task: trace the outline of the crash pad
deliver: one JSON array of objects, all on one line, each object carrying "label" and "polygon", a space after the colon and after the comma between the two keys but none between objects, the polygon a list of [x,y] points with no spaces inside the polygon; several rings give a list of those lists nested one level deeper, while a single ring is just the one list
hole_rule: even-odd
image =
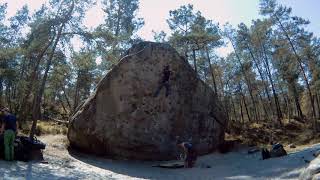
[{"label": "crash pad", "polygon": [[184,162],[178,161],[175,162],[163,163],[151,166],[154,167],[167,168],[174,169],[183,168],[184,166]]}]

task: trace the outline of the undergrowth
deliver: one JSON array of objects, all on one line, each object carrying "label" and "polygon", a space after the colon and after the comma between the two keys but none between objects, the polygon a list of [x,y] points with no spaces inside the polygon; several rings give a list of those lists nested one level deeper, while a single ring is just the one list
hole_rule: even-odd
[{"label": "undergrowth", "polygon": [[264,147],[269,146],[275,143],[281,143],[284,145],[288,145],[293,144],[297,146],[300,146],[314,144],[320,142],[320,137],[319,133],[314,134],[311,127],[308,123],[304,123],[297,121],[293,119],[288,120],[287,118],[282,121],[282,126],[277,122],[269,122],[263,121],[253,122],[249,122],[242,124],[231,122],[229,128],[229,132],[226,136],[226,140],[240,140],[244,144],[251,146],[255,146]]}]

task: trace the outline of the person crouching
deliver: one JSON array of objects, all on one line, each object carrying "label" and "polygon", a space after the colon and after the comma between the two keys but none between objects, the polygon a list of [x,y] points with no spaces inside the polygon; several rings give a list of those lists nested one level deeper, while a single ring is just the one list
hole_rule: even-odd
[{"label": "person crouching", "polygon": [[193,144],[190,142],[185,142],[178,140],[177,142],[177,146],[183,149],[184,155],[184,167],[186,168],[190,168],[194,167],[197,157],[197,153],[195,148]]}]

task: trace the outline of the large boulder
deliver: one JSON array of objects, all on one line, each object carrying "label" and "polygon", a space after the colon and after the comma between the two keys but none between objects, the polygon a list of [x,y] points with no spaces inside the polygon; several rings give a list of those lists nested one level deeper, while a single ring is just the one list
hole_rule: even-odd
[{"label": "large boulder", "polygon": [[[176,157],[176,136],[186,139],[191,139],[200,154],[207,153],[217,148],[224,140],[224,133],[227,122],[220,103],[210,87],[200,80],[188,62],[177,53],[170,45],[150,42],[143,42],[133,46],[114,68],[100,81],[94,93],[71,118],[68,131],[68,137],[71,147],[87,152],[96,154],[129,159],[154,160],[168,160]],[[166,97],[166,87],[162,89],[158,96],[154,95],[161,82],[163,74],[163,67],[168,65],[171,72],[169,83],[170,93]]]}]

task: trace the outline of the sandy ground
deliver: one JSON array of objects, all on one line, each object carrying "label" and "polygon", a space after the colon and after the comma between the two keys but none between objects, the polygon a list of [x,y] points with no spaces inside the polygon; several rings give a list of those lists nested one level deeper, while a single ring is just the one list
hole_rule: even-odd
[{"label": "sandy ground", "polygon": [[[69,153],[66,149],[63,142],[65,137],[58,135],[49,135],[39,138],[47,144],[47,148],[44,152],[44,159],[49,163],[29,162],[10,162],[0,161],[0,179],[61,179],[154,179],[176,180],[183,179],[215,179],[220,180],[227,179],[231,180],[270,179],[297,179],[302,171],[314,157],[311,155],[316,151],[320,149],[320,143],[298,151],[289,153],[289,155],[284,157],[265,160],[261,160],[260,153],[248,155],[246,149],[236,151],[225,154],[216,153],[200,157],[195,168],[189,169],[167,169],[152,167],[156,162],[119,161],[104,159],[77,153]],[[208,164],[212,168],[207,168]]]}]

